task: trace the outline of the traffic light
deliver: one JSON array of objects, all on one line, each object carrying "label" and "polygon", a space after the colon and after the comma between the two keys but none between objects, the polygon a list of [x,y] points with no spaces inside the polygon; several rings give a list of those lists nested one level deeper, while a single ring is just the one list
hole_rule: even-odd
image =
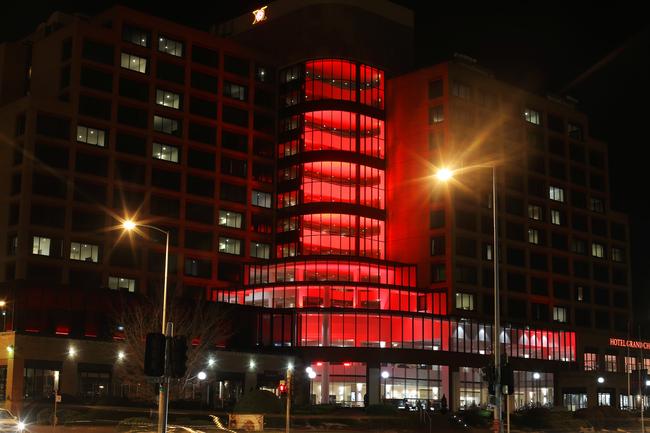
[{"label": "traffic light", "polygon": [[504,394],[510,395],[514,394],[514,371],[512,366],[508,363],[501,366],[501,380],[502,390],[505,390]]},{"label": "traffic light", "polygon": [[185,375],[187,368],[186,364],[187,360],[187,341],[185,336],[176,336],[171,339],[171,377],[180,378]]},{"label": "traffic light", "polygon": [[281,395],[283,395],[287,393],[287,387],[285,381],[286,380],[280,380],[278,390]]},{"label": "traffic light", "polygon": [[145,375],[159,377],[164,375],[165,355],[165,336],[161,333],[148,333],[146,339],[146,343],[144,365],[144,371]]}]

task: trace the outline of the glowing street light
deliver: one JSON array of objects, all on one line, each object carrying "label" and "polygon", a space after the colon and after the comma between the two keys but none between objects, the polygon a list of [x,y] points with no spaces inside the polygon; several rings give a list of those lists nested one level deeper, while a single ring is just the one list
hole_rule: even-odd
[{"label": "glowing street light", "polygon": [[605,382],[605,378],[601,376],[600,375],[597,379],[597,381],[599,384],[603,384]]},{"label": "glowing street light", "polygon": [[207,378],[207,374],[203,371],[201,371],[197,374],[197,378],[201,381],[205,380]]},{"label": "glowing street light", "polygon": [[452,178],[453,176],[453,171],[447,168],[441,168],[443,169],[439,169],[436,173],[436,176],[438,180],[445,182]]},{"label": "glowing street light", "polygon": [[122,223],[122,227],[126,230],[128,231],[132,231],[136,227],[136,223],[134,221],[127,219]]}]

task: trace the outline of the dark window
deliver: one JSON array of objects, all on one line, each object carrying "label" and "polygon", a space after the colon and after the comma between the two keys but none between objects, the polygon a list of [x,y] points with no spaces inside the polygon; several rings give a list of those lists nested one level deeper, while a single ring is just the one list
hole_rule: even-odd
[{"label": "dark window", "polygon": [[197,203],[187,202],[185,210],[187,219],[193,221],[208,224],[214,224],[214,212],[213,207],[209,205],[205,205]]},{"label": "dark window", "polygon": [[593,150],[592,149],[589,153],[589,159],[590,165],[597,168],[604,169],[605,167],[605,158],[603,153],[599,151]]},{"label": "dark window", "polygon": [[68,149],[61,147],[48,145],[43,143],[37,142],[35,145],[35,156],[38,161],[49,166],[64,169],[68,169],[68,161],[69,157],[68,153]]},{"label": "dark window", "polygon": [[227,81],[224,81],[223,86],[223,96],[235,99],[241,101],[247,101],[248,90],[247,86],[240,84]]},{"label": "dark window", "polygon": [[576,207],[584,209],[586,209],[587,205],[587,198],[586,193],[585,193],[581,191],[571,190],[571,204]]},{"label": "dark window", "polygon": [[610,315],[608,312],[604,311],[596,311],[595,314],[595,327],[599,329],[609,329],[610,327]]},{"label": "dark window", "polygon": [[628,295],[626,292],[620,291],[616,291],[613,295],[613,303],[615,307],[622,308],[627,308],[628,306]]},{"label": "dark window", "polygon": [[217,136],[216,128],[205,125],[190,122],[189,126],[188,137],[191,140],[211,145],[216,145],[216,134]]},{"label": "dark window", "polygon": [[571,160],[578,162],[584,163],[586,158],[586,155],[585,146],[581,144],[575,143],[570,143],[570,156]]},{"label": "dark window", "polygon": [[[164,272],[164,267],[165,261],[163,252],[158,252],[150,250],[148,254],[148,268],[149,272],[158,273]],[[175,254],[169,254],[168,267],[168,272],[175,275],[177,272],[177,258]],[[177,229],[172,229],[170,233],[170,245],[177,245]],[[154,287],[158,286],[159,282],[158,281]],[[167,226],[165,229],[170,230]],[[163,238],[162,242],[164,242]]]},{"label": "dark window", "polygon": [[442,97],[443,95],[443,80],[439,79],[440,80],[429,81],[428,86],[428,95],[429,99],[433,99],[435,98]]},{"label": "dark window", "polygon": [[246,203],[246,187],[244,186],[234,185],[222,182],[220,186],[220,199],[241,203]]},{"label": "dark window", "polygon": [[482,286],[486,288],[493,288],[494,286],[494,275],[493,268],[483,268],[482,271]]},{"label": "dark window", "polygon": [[233,282],[240,282],[241,278],[242,269],[240,264],[234,263],[230,263],[220,260],[218,264],[217,271],[217,277],[219,280]]},{"label": "dark window", "polygon": [[161,61],[158,61],[157,66],[157,79],[164,80],[180,84],[184,84],[185,78],[184,80],[185,73],[183,65],[178,65]]},{"label": "dark window", "polygon": [[553,284],[554,297],[560,299],[570,299],[570,290],[569,285],[567,282],[559,281],[554,281]]},{"label": "dark window", "polygon": [[50,116],[42,113],[39,113],[37,117],[36,132],[41,135],[64,140],[68,140],[70,137],[70,120],[63,118]]},{"label": "dark window", "polygon": [[139,268],[141,261],[140,257],[141,253],[141,249],[134,249],[129,246],[118,246],[111,251],[109,255],[109,261],[110,265],[123,267],[130,268]]},{"label": "dark window", "polygon": [[75,163],[75,170],[78,172],[98,176],[107,176],[108,172],[108,160],[106,157],[78,152],[77,151]]},{"label": "dark window", "polygon": [[249,61],[244,59],[239,58],[228,55],[224,55],[224,70],[227,72],[247,77],[249,73]]},{"label": "dark window", "polygon": [[575,166],[571,166],[570,173],[572,182],[579,185],[586,186],[586,175],[585,171]]},{"label": "dark window", "polygon": [[28,279],[41,280],[48,280],[52,282],[60,282],[61,278],[61,270],[59,267],[44,265],[35,264],[29,263],[26,270],[26,275]]},{"label": "dark window", "polygon": [[468,211],[456,210],[456,226],[459,228],[471,231],[476,231],[476,214]]},{"label": "dark window", "polygon": [[219,61],[219,53],[210,49],[202,47],[196,45],[192,45],[192,53],[191,57],[193,62],[197,63],[214,68],[218,67]]},{"label": "dark window", "polygon": [[531,277],[531,293],[536,295],[540,295],[547,296],[548,294],[548,284],[547,279],[541,278]]},{"label": "dark window", "polygon": [[511,214],[520,216],[524,216],[524,204],[523,200],[511,196],[507,196],[505,201],[506,207],[506,211]]},{"label": "dark window", "polygon": [[212,250],[212,242],[213,236],[211,232],[200,232],[185,230],[185,248],[208,251]]},{"label": "dark window", "polygon": [[551,238],[551,245],[553,248],[565,251],[568,250],[568,239],[567,235],[561,233],[553,232],[552,231]]},{"label": "dark window", "polygon": [[62,41],[61,54],[61,61],[65,61],[71,58],[72,52],[72,38],[70,37],[68,38],[67,38]]},{"label": "dark window", "polygon": [[588,230],[588,219],[586,215],[579,214],[573,213],[572,216],[572,225],[573,229],[579,230],[585,232]]},{"label": "dark window", "polygon": [[107,72],[97,70],[86,67],[82,67],[80,81],[81,85],[90,88],[101,91],[108,92],[112,92],[113,85],[113,81],[112,74]]},{"label": "dark window", "polygon": [[122,40],[128,42],[141,46],[145,47],[149,47],[151,38],[149,31],[135,27],[130,26],[125,24],[122,28]]},{"label": "dark window", "polygon": [[244,127],[248,127],[248,112],[244,110],[233,107],[226,105],[223,106],[222,118],[224,122],[230,123],[239,126]]},{"label": "dark window", "polygon": [[565,143],[562,139],[554,138],[550,138],[549,141],[549,151],[554,154],[560,156],[564,157],[566,151],[566,147]]},{"label": "dark window", "polygon": [[573,262],[573,272],[575,277],[580,278],[588,279],[590,278],[589,265],[588,263],[583,261],[574,259]]},{"label": "dark window", "polygon": [[218,78],[215,76],[203,73],[196,71],[191,71],[191,84],[192,88],[203,91],[216,94],[218,93]]},{"label": "dark window", "polygon": [[593,264],[593,276],[596,281],[598,281],[608,283],[609,281],[609,270],[607,266]]},{"label": "dark window", "polygon": [[569,272],[568,259],[564,257],[558,257],[554,256],[552,259],[553,272],[556,273],[567,275]]},{"label": "dark window", "polygon": [[150,201],[150,212],[154,215],[172,218],[178,218],[180,214],[180,204],[178,199],[169,198],[152,195]]},{"label": "dark window", "polygon": [[628,328],[629,319],[627,315],[618,314],[614,314],[614,327],[616,331],[623,332],[627,332]]},{"label": "dark window", "polygon": [[151,182],[152,186],[176,191],[180,191],[181,182],[181,178],[180,173],[163,170],[154,168],[152,169]]},{"label": "dark window", "polygon": [[606,237],[607,235],[607,221],[602,219],[592,218],[591,224],[592,226],[592,233],[596,235]]},{"label": "dark window", "polygon": [[30,220],[31,224],[46,226],[48,227],[63,228],[65,223],[65,208],[56,206],[52,206],[33,204],[31,205]]},{"label": "dark window", "polygon": [[270,215],[260,214],[252,214],[251,219],[251,229],[258,233],[271,233],[273,225],[273,219]]},{"label": "dark window", "polygon": [[217,101],[210,101],[195,97],[196,96],[190,96],[190,113],[193,114],[216,120],[217,116]]},{"label": "dark window", "polygon": [[516,249],[512,248],[507,248],[507,263],[514,266],[525,267],[525,254],[523,250]]},{"label": "dark window", "polygon": [[125,97],[141,101],[148,101],[149,97],[149,89],[147,83],[120,77],[119,88],[119,95]]},{"label": "dark window", "polygon": [[444,210],[435,210],[430,212],[430,229],[434,229],[441,228],[445,226],[445,214]]},{"label": "dark window", "polygon": [[526,301],[509,298],[508,301],[508,316],[518,319],[526,319]]},{"label": "dark window", "polygon": [[583,138],[583,129],[581,125],[570,122],[568,122],[567,125],[567,132],[569,136],[570,137],[576,140],[582,140]]},{"label": "dark window", "polygon": [[85,59],[104,64],[109,65],[113,65],[114,61],[113,46],[105,44],[98,42],[88,40],[84,40],[83,44],[82,53],[82,57]]},{"label": "dark window", "polygon": [[189,148],[187,156],[188,158],[188,166],[205,170],[211,171],[215,171],[215,154],[212,152],[207,152]]},{"label": "dark window", "polygon": [[254,112],[254,130],[262,132],[269,134],[273,134],[274,130],[274,120],[271,116],[258,112]]},{"label": "dark window", "polygon": [[472,266],[462,265],[456,265],[456,278],[457,282],[461,283],[478,284],[478,278],[477,271],[476,267]]},{"label": "dark window", "polygon": [[625,225],[617,223],[612,222],[610,227],[611,229],[611,237],[616,240],[622,241],[626,241],[626,230]]},{"label": "dark window", "polygon": [[81,231],[96,232],[105,228],[105,214],[103,213],[90,212],[77,210],[74,210],[72,216],[72,229],[76,231]]},{"label": "dark window", "polygon": [[597,174],[592,172],[591,174],[590,172],[590,187],[599,191],[605,191],[605,180],[604,176]]},{"label": "dark window", "polygon": [[146,138],[142,137],[135,136],[123,133],[118,133],[116,139],[115,147],[117,151],[129,154],[141,156],[146,156]]},{"label": "dark window", "polygon": [[549,309],[547,305],[543,304],[535,303],[531,303],[531,309],[532,319],[539,321],[549,321]]},{"label": "dark window", "polygon": [[247,162],[243,160],[240,160],[226,157],[222,157],[221,162],[221,170],[222,174],[225,174],[238,177],[245,178],[247,177]]},{"label": "dark window", "polygon": [[566,165],[563,163],[554,160],[550,160],[549,163],[549,175],[558,179],[566,179]]},{"label": "dark window", "polygon": [[442,282],[446,281],[446,269],[445,264],[441,264],[440,263],[436,264],[432,264],[431,267],[431,282],[434,283]]},{"label": "dark window", "polygon": [[145,180],[145,176],[146,170],[144,165],[126,162],[127,161],[115,160],[115,175],[116,179],[127,182],[135,183],[140,184],[144,184]]},{"label": "dark window", "polygon": [[148,124],[148,114],[146,109],[140,109],[132,107],[120,105],[118,108],[118,122],[122,124],[142,129],[146,129]]},{"label": "dark window", "polygon": [[532,253],[531,251],[530,256],[530,266],[532,269],[544,271],[548,270],[548,262],[546,254]]},{"label": "dark window", "polygon": [[79,114],[106,120],[110,120],[111,116],[111,101],[84,95],[79,95],[79,106],[78,108]]},{"label": "dark window", "polygon": [[63,178],[43,173],[34,173],[32,181],[32,190],[34,194],[36,194],[66,199],[67,185],[65,179]]},{"label": "dark window", "polygon": [[521,241],[525,241],[524,232],[524,228],[523,224],[516,223],[508,221],[506,224],[506,237],[511,240]]},{"label": "dark window", "polygon": [[253,143],[253,151],[255,155],[262,157],[273,158],[274,154],[274,150],[275,146],[274,146],[273,142],[263,139],[254,136]]},{"label": "dark window", "polygon": [[208,279],[211,278],[211,261],[208,259],[186,258],[184,265],[184,273],[185,275]]},{"label": "dark window", "polygon": [[253,179],[259,182],[266,183],[273,183],[273,174],[274,170],[272,165],[255,162],[253,162],[252,173]]},{"label": "dark window", "polygon": [[145,200],[145,193],[141,191],[137,191],[122,189],[115,189],[113,197],[113,207],[121,210],[123,209],[127,209],[134,212],[141,208]]},{"label": "dark window", "polygon": [[434,256],[444,255],[445,253],[445,237],[443,236],[437,236],[439,237],[435,237],[431,238],[431,255]]},{"label": "dark window", "polygon": [[545,181],[535,178],[530,177],[528,181],[528,186],[529,194],[539,197],[543,198],[547,198],[548,192]]},{"label": "dark window", "polygon": [[512,172],[508,172],[506,176],[506,183],[507,187],[511,189],[516,191],[523,192],[524,188],[524,179],[522,175],[516,174]]},{"label": "dark window", "polygon": [[544,157],[535,155],[531,155],[528,159],[528,165],[529,169],[536,172],[540,174],[546,174],[546,163]]},{"label": "dark window", "polygon": [[550,130],[560,133],[564,133],[564,122],[562,118],[549,113],[548,115],[547,113],[547,125]]},{"label": "dark window", "polygon": [[612,271],[612,283],[614,284],[626,286],[628,282],[627,279],[627,271],[624,269],[617,268],[613,268]]},{"label": "dark window", "polygon": [[583,309],[575,308],[575,324],[579,326],[588,327],[592,327],[591,312],[589,309]]},{"label": "dark window", "polygon": [[22,177],[21,173],[16,173],[12,175],[11,184],[11,194],[13,195],[18,194],[21,192],[22,186]]},{"label": "dark window", "polygon": [[226,131],[222,131],[222,147],[225,148],[245,153],[247,153],[248,149],[248,141],[247,136],[239,134]]},{"label": "dark window", "polygon": [[214,181],[211,179],[207,179],[194,176],[188,175],[186,189],[187,187],[187,193],[207,197],[214,197]]},{"label": "dark window", "polygon": [[254,100],[255,105],[267,108],[272,109],[274,108],[274,104],[275,98],[273,93],[265,91],[255,87]]},{"label": "dark window", "polygon": [[545,142],[544,135],[536,131],[529,130],[527,135],[529,144],[532,149],[538,150],[541,152],[545,152]]}]

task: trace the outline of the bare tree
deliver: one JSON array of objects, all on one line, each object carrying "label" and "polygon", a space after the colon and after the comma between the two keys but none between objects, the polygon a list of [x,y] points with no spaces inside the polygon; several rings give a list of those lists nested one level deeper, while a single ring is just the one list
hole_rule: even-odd
[{"label": "bare tree", "polygon": [[[187,370],[185,376],[179,379],[173,379],[170,398],[174,399],[182,396],[185,388],[200,370],[205,369],[210,352],[215,350],[217,344],[231,335],[226,307],[204,301],[186,300],[174,298],[169,307],[168,321],[174,323],[174,335],[183,335],[187,337],[188,344],[187,359]],[[124,358],[116,362],[114,369],[116,377],[123,385],[127,385],[136,398],[155,401],[155,386],[149,385],[152,380],[143,374],[146,336],[149,332],[161,332],[161,302],[157,299],[140,297],[136,299],[124,299],[114,311],[115,326],[123,330]]]}]

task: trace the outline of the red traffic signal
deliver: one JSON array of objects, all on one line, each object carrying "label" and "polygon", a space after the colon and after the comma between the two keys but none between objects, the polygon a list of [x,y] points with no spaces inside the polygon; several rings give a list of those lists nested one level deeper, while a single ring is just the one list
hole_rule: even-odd
[{"label": "red traffic signal", "polygon": [[278,387],[278,390],[280,394],[286,394],[287,392],[287,388],[286,384],[284,380],[281,380]]}]

